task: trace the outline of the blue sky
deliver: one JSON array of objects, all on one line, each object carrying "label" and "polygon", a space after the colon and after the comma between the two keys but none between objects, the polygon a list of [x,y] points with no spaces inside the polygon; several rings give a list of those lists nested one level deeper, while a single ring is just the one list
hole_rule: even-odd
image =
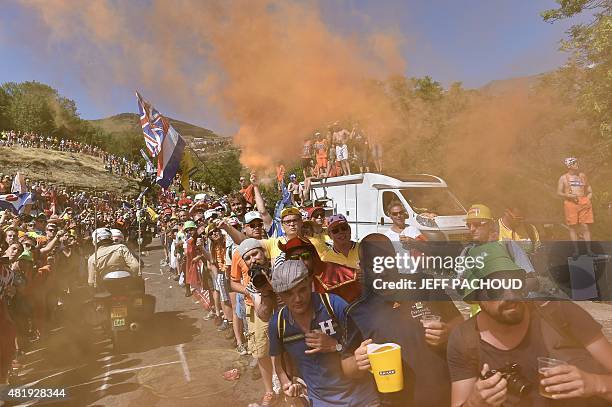
[{"label": "blue sky", "polygon": [[[543,22],[539,14],[543,10],[555,7],[554,0],[379,0],[342,0],[335,2],[321,1],[325,22],[335,30],[345,33],[366,30],[383,30],[400,31],[405,40],[401,51],[407,60],[407,76],[430,76],[446,85],[459,80],[467,87],[480,87],[493,80],[540,73],[553,69],[563,64],[568,55],[558,51],[559,42],[571,24],[588,20],[588,15],[552,24]],[[0,15],[0,82],[35,80],[46,83],[58,89],[61,94],[75,100],[82,118],[91,119],[104,117],[123,112],[136,112],[133,89],[112,88],[112,102],[101,102],[80,80],[88,67],[77,67],[66,63],[66,56],[58,52],[41,58],[36,50],[19,41],[15,34],[32,21],[16,3],[4,3]],[[210,114],[197,117],[187,117],[160,107],[162,113],[225,133],[234,126],[225,122],[211,109]]]}]

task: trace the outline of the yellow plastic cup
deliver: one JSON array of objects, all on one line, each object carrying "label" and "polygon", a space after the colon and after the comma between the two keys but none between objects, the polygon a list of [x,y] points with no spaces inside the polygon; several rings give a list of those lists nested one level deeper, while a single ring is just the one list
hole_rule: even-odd
[{"label": "yellow plastic cup", "polygon": [[404,382],[402,366],[401,349],[400,345],[393,343],[385,343],[383,344],[371,344],[367,345],[367,353],[371,366],[371,371],[374,376],[378,391],[382,393],[390,393],[400,391],[403,389]]}]

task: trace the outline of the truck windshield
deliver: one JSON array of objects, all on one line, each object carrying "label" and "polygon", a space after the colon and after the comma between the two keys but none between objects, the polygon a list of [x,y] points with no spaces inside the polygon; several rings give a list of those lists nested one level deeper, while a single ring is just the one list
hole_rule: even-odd
[{"label": "truck windshield", "polygon": [[447,188],[439,187],[433,188],[415,187],[413,188],[405,188],[400,190],[401,193],[411,207],[417,214],[426,213],[430,213],[441,216],[466,215],[465,211],[456,199]]}]

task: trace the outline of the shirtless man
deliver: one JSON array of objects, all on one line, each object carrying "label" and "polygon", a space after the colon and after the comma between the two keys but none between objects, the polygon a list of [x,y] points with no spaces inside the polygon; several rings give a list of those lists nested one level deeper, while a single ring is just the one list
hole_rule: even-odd
[{"label": "shirtless man", "polygon": [[570,237],[574,244],[574,256],[579,256],[578,239],[578,234],[580,234],[585,243],[588,255],[592,256],[591,245],[591,237],[588,225],[593,223],[593,211],[591,202],[592,196],[592,189],[585,174],[579,171],[577,158],[570,157],[563,160],[569,171],[559,178],[557,190],[557,194],[564,199],[564,208],[566,223],[570,229]]}]

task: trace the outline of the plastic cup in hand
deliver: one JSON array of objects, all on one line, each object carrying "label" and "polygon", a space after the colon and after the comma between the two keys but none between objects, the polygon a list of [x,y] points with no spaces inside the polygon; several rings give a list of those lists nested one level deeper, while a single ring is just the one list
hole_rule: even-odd
[{"label": "plastic cup in hand", "polygon": [[439,322],[441,321],[441,317],[438,315],[428,313],[423,315],[422,314],[421,321],[422,323],[426,328],[430,323],[435,322]]},{"label": "plastic cup in hand", "polygon": [[379,392],[386,393],[401,391],[404,383],[402,365],[401,346],[394,343],[386,343],[384,344],[371,344],[367,345],[367,353],[370,363],[372,372]]},{"label": "plastic cup in hand", "polygon": [[548,398],[552,398],[555,393],[546,392],[545,387],[539,382],[545,378],[544,373],[545,371],[557,366],[565,365],[568,363],[561,360],[545,357],[537,357],[538,364],[538,368],[539,390],[539,394],[544,397]]}]

